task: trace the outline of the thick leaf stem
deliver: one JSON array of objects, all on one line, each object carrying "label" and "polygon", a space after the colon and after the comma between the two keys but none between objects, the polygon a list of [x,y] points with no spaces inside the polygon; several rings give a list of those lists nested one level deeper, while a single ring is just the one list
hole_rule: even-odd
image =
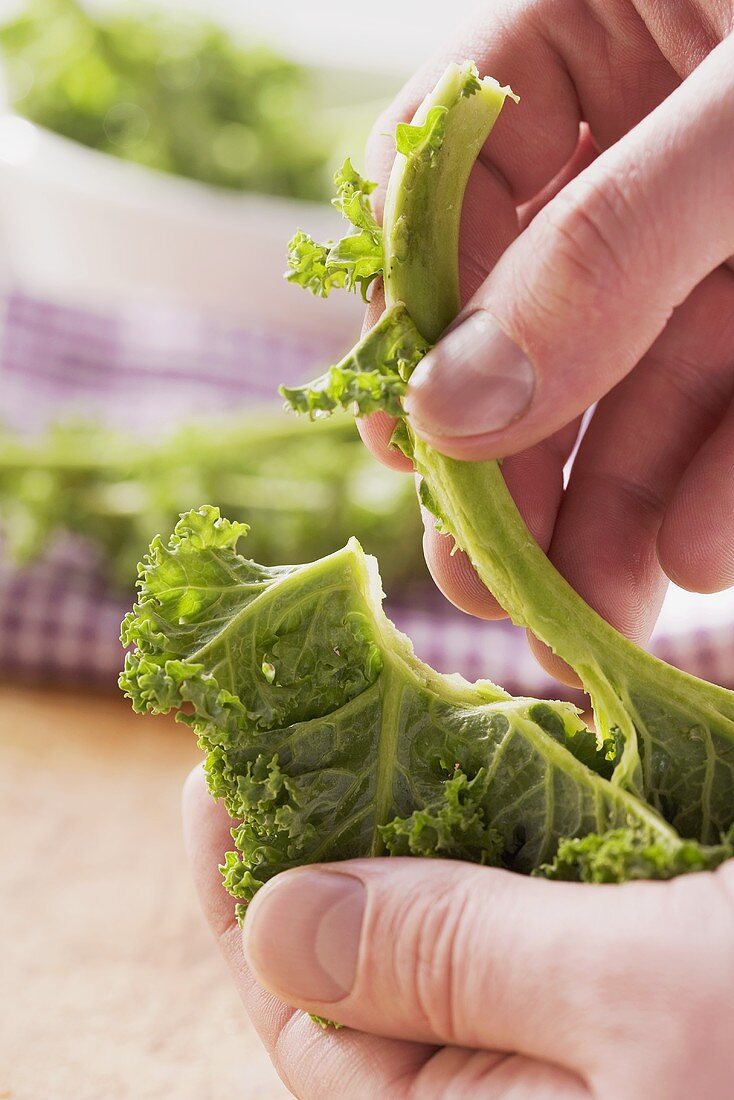
[{"label": "thick leaf stem", "polygon": [[[527,530],[496,462],[461,462],[441,455],[413,436],[408,423],[409,447],[441,524],[468,553],[480,577],[516,623],[527,628],[576,671],[592,699],[598,732],[617,739],[622,750],[611,781],[639,793],[686,834],[712,840],[732,819],[731,792],[734,773],[734,694],[665,665],[627,640],[591,609],[560,575]],[[451,66],[418,111],[407,142],[397,133],[398,153],[389,183],[383,225],[386,304],[402,302],[423,336],[434,343],[459,312],[458,252],[461,209],[468,176],[509,92],[492,81],[472,82],[472,66]],[[431,144],[430,133],[440,131]]]}]

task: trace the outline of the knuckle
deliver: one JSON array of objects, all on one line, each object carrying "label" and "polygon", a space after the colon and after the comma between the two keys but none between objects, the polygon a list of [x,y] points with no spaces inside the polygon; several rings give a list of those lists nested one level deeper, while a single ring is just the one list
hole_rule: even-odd
[{"label": "knuckle", "polygon": [[[646,891],[649,904],[641,906],[638,943],[634,952],[634,964],[608,973],[605,984],[609,1003],[608,1037],[616,1043],[641,1048],[641,1056],[648,1063],[655,1050],[665,1050],[668,1068],[674,1072],[683,1071],[705,1046],[715,1055],[722,1026],[729,1033],[732,1022],[732,1011],[723,1011],[734,966],[734,948],[730,931],[731,901],[722,903],[714,875],[702,875],[695,884],[684,877]],[[662,933],[658,918],[663,890],[668,927]],[[627,939],[623,937],[610,943],[615,955],[629,948]],[[700,912],[707,912],[708,936],[700,936]],[[647,1032],[640,1024],[647,1020]]]},{"label": "knuckle", "polygon": [[666,347],[658,350],[654,348],[647,357],[646,367],[651,376],[658,376],[662,384],[673,389],[692,410],[708,422],[709,428],[713,429],[732,394],[732,386],[729,372],[721,372],[710,368],[702,355],[688,355],[674,347]]},{"label": "knuckle", "polygon": [[406,912],[396,914],[396,934],[393,940],[393,972],[397,975],[400,999],[414,1018],[418,1017],[429,1031],[444,1042],[455,1043],[459,1034],[460,1002],[466,987],[467,936],[470,908],[468,894],[452,875],[438,891],[434,888],[408,900]]},{"label": "knuckle", "polygon": [[[662,487],[651,478],[638,471],[631,473],[620,470],[607,469],[591,472],[588,480],[593,493],[593,497],[597,503],[614,501],[613,512],[616,521],[627,529],[624,533],[625,541],[635,529],[643,532],[651,528],[656,530],[666,507],[667,496]],[[645,548],[639,547],[642,554],[646,553]]]},{"label": "knuckle", "polygon": [[633,305],[639,302],[641,283],[653,293],[655,284],[647,274],[654,272],[655,256],[653,219],[644,219],[644,203],[639,197],[640,190],[631,172],[618,177],[608,171],[603,174],[583,174],[567,185],[544,209],[536,219],[542,240],[539,253],[543,255],[545,292],[565,306],[582,307],[587,320],[590,313],[602,317],[608,312],[610,300]]},{"label": "knuckle", "polygon": [[547,207],[549,228],[555,236],[555,247],[574,274],[590,281],[627,279],[628,269],[622,249],[627,230],[628,219],[633,216],[629,201],[613,177],[607,177],[603,181],[594,183],[578,180],[560,192],[556,199]]}]

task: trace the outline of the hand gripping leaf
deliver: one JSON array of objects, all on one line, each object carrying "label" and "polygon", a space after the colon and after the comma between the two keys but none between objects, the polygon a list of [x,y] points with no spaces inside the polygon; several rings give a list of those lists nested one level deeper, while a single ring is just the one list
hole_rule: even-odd
[{"label": "hand gripping leaf", "polygon": [[224,869],[226,887],[245,904],[263,882],[279,871],[301,863],[389,853],[459,858],[531,872],[554,858],[560,839],[619,829],[629,841],[601,863],[584,850],[582,864],[567,848],[563,863],[544,870],[552,874],[589,864],[588,877],[611,864],[616,877],[636,875],[640,867],[660,874],[716,864],[728,850],[687,845],[646,805],[610,780],[614,745],[598,746],[571,705],[512,698],[492,684],[439,675],[416,658],[408,641],[384,616],[376,566],[355,540],[333,555],[308,565],[265,569],[236,552],[246,525],[224,521],[216,508],[206,507],[183,516],[168,544],[157,538],[140,572],[138,604],[123,623],[123,642],[131,647],[120,682],[138,711],[179,711],[179,718],[193,727],[205,752],[209,786],[237,822]]},{"label": "hand gripping leaf", "polygon": [[[734,822],[734,694],[665,665],[623,638],[583,602],[548,561],[527,530],[506,487],[497,462],[463,463],[440,455],[416,438],[405,419],[399,421],[393,441],[410,456],[423,481],[422,500],[435,512],[439,524],[470,557],[478,573],[516,623],[528,628],[575,669],[591,697],[600,736],[615,739],[621,748],[611,781],[643,797],[684,836],[713,844]],[[478,81],[473,65],[451,66],[419,110],[412,126],[398,128],[396,161],[389,181],[383,221],[383,266],[387,309],[383,325],[397,304],[410,315],[418,333],[433,343],[458,312],[458,231],[463,194],[469,172],[509,92],[490,80]]]}]

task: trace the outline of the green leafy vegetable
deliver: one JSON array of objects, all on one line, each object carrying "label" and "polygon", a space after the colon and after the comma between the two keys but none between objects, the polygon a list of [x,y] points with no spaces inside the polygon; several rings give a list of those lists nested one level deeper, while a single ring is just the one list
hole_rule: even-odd
[{"label": "green leafy vegetable", "polygon": [[339,1030],[344,1027],[344,1025],[326,1018],[317,1014],[309,1013],[310,1017],[314,1023],[324,1030],[331,1028],[335,1030]]},{"label": "green leafy vegetable", "polygon": [[18,562],[28,562],[43,553],[61,530],[81,536],[95,548],[111,582],[123,592],[129,593],[152,530],[169,530],[192,500],[214,499],[234,520],[249,519],[256,526],[251,541],[253,554],[265,562],[314,559],[355,534],[383,561],[386,581],[396,588],[409,584],[421,568],[420,523],[413,506],[413,489],[407,480],[369,460],[350,418],[336,416],[311,430],[306,424],[266,409],[182,425],[171,435],[150,438],[117,433],[93,423],[54,424],[40,437],[23,437],[0,430],[0,516],[5,550]]},{"label": "green leafy vegetable", "polygon": [[575,668],[593,698],[598,733],[590,732],[569,704],[512,698],[494,684],[438,675],[419,660],[381,611],[378,574],[354,539],[337,553],[308,565],[266,569],[239,555],[235,545],[245,530],[206,507],[183,516],[168,544],[156,538],[139,577],[139,602],[123,624],[123,642],[130,647],[121,683],[137,710],[178,710],[205,748],[210,789],[235,818],[234,847],[223,868],[227,889],[245,904],[269,877],[298,863],[391,853],[465,859],[555,878],[602,882],[658,878],[714,867],[732,854],[734,807],[734,695],[668,667],[626,641],[596,615],[561,578],[529,535],[506,488],[498,464],[458,462],[442,457],[415,437],[399,406],[412,367],[458,311],[458,229],[467,176],[509,92],[467,65],[451,65],[410,126],[402,127],[384,213],[382,262],[388,308],[380,322],[343,361],[309,387],[283,391],[290,406],[314,417],[342,404],[361,414],[380,408],[399,415],[393,442],[412,458],[422,480],[421,496],[516,621],[529,628]]},{"label": "green leafy vegetable", "polygon": [[[149,6],[122,4],[98,17],[76,0],[25,0],[18,11],[0,21],[0,48],[4,55],[4,78],[14,108],[29,119],[78,142],[128,160],[215,185],[307,199],[324,199],[328,192],[328,166],[342,140],[343,121],[332,105],[327,107],[319,76],[259,45],[238,45],[223,29],[184,12],[164,14]],[[375,97],[375,89],[365,86],[358,94]]]},{"label": "green leafy vegetable", "polygon": [[[625,828],[608,830],[604,835],[590,834],[582,838],[562,838],[553,861],[540,867],[535,873],[552,879],[602,883],[616,883],[636,879],[667,879],[681,874],[710,869],[712,865],[711,851],[707,852],[696,841],[685,841],[673,847],[653,831],[629,825]],[[722,858],[731,858],[734,853],[734,836],[730,830],[717,850]]]},{"label": "green leafy vegetable", "polygon": [[428,348],[404,307],[398,303],[390,309],[351,352],[343,360],[307,386],[281,388],[281,393],[294,410],[307,413],[313,418],[329,414],[333,409],[355,407],[360,416],[381,409],[398,416],[402,408],[401,399],[405,392],[408,378]]},{"label": "green leafy vegetable", "polygon": [[[205,752],[209,787],[238,822],[223,870],[227,889],[245,904],[274,873],[305,862],[392,853],[467,859],[528,872],[555,858],[561,838],[615,830],[643,832],[655,852],[655,872],[663,875],[695,858],[695,866],[716,866],[730,850],[685,842],[646,804],[607,778],[613,745],[597,746],[573,705],[512,698],[488,681],[471,684],[457,676],[441,676],[416,658],[408,641],[384,616],[376,567],[353,538],[343,550],[308,565],[266,568],[238,554],[236,547],[247,526],[222,519],[217,508],[205,507],[183,516],[168,544],[157,537],[140,572],[138,604],[123,623],[122,642],[131,647],[120,682],[137,711],[179,711],[178,719],[192,726]],[[595,851],[581,852],[579,876],[593,874]],[[650,869],[649,862],[625,863],[630,878]],[[574,852],[565,848],[562,868],[572,865]],[[610,859],[603,848],[599,857],[605,868]]]},{"label": "green leafy vegetable", "polygon": [[383,248],[382,232],[371,211],[368,198],[376,185],[363,179],[352,166],[348,158],[334,177],[338,195],[331,201],[357,231],[334,243],[318,244],[307,234],[299,230],[289,244],[287,279],[310,290],[316,296],[327,297],[333,288],[358,289],[366,300],[368,287],[382,271]]}]

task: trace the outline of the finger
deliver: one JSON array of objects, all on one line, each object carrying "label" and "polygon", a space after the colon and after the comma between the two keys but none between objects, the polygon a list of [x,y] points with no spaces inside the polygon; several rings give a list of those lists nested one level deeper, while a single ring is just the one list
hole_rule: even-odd
[{"label": "finger", "polygon": [[295,1011],[256,984],[245,964],[240,931],[235,918],[235,901],[224,887],[220,867],[224,862],[225,853],[233,849],[231,830],[233,824],[222,803],[214,802],[208,790],[203,768],[200,764],[188,776],[182,792],[182,808],[184,843],[202,911],[218,943],[241,995],[248,997],[258,1028],[266,1035],[277,1034],[286,1024]]},{"label": "finger", "polygon": [[[611,1033],[616,1049],[625,1049],[625,1073],[644,1073],[644,1059],[650,1043],[677,1043],[668,1028],[680,999],[704,990],[708,1005],[727,996],[728,978],[708,945],[729,942],[729,907],[722,906],[716,876],[700,874],[687,881],[592,888],[582,884],[554,883],[453,861],[393,859],[360,860],[287,872],[261,890],[251,907],[245,932],[245,956],[261,982],[280,997],[300,1007],[331,1016],[350,1027],[407,1040],[513,1051],[550,1061],[583,1075],[597,1068]],[[706,943],[698,934],[699,912],[708,914]],[[608,1082],[609,1095],[625,1095],[621,1080]]]},{"label": "finger", "polygon": [[233,823],[222,803],[215,803],[208,790],[203,765],[197,765],[190,773],[185,782],[182,793],[182,818],[185,848],[203,913],[214,935],[219,939],[236,926],[234,900],[224,887],[219,867],[224,861],[224,854],[233,848],[231,830]]},{"label": "finger", "polygon": [[591,1092],[579,1077],[556,1065],[519,1055],[484,1051],[473,1051],[448,1045],[440,1049],[415,1078],[405,1098],[427,1100],[508,1100],[515,1096],[518,1100],[590,1100]]},{"label": "finger", "polygon": [[569,0],[519,5],[511,0],[499,0],[470,18],[451,43],[413,76],[375,125],[366,151],[370,176],[380,184],[374,198],[380,211],[394,152],[392,137],[396,121],[408,121],[449,62],[474,58],[481,73],[490,73],[502,82],[510,81],[522,98],[520,111],[503,111],[482,154],[482,160],[506,186],[517,205],[528,201],[538,194],[565,165],[577,146],[579,121],[587,120],[600,148],[613,143],[668,95],[680,79],[641,19],[621,6],[580,5]]},{"label": "finger", "polygon": [[389,468],[406,473],[413,472],[413,463],[399,450],[390,445],[396,422],[384,412],[379,411],[369,416],[357,419],[357,428],[364,443],[373,456]]},{"label": "finger", "polygon": [[467,555],[462,550],[456,550],[452,537],[439,533],[435,528],[435,517],[421,510],[424,524],[423,549],[425,560],[432,579],[443,596],[457,608],[477,618],[492,621],[506,618],[506,613],[479,579]]},{"label": "finger", "polygon": [[[558,516],[549,553],[552,561],[581,596],[615,627],[638,644],[645,645],[656,621],[668,582],[658,559],[656,543],[666,510],[687,467],[720,420],[732,394],[731,349],[734,344],[734,277],[722,267],[702,282],[675,313],[664,332],[633,373],[620,383],[598,406],[581,443]],[[716,477],[709,468],[696,486],[699,496],[697,534],[734,528],[721,519],[733,513],[725,507],[731,480],[725,479],[725,465]],[[710,453],[718,447],[712,439],[704,448]],[[721,541],[728,553],[729,541],[725,534]],[[687,545],[675,539],[674,546]]]},{"label": "finger", "polygon": [[[668,521],[664,517],[686,467],[717,424],[732,394],[731,352],[734,341],[734,278],[721,267],[699,285],[675,314],[641,365],[600,403],[581,444],[555,526],[549,557],[568,581],[599,614],[641,646],[648,642],[668,584],[662,568],[673,571],[675,563],[663,557],[659,541]],[[572,686],[579,686],[578,678],[542,643],[529,635],[531,651],[551,675]],[[702,493],[703,509],[715,530],[722,530],[720,504]],[[690,545],[675,535],[670,544],[675,552]],[[707,476],[704,488],[725,483]],[[703,529],[700,522],[686,531]]]},{"label": "finger", "polygon": [[529,631],[525,631],[530,650],[537,661],[548,673],[552,677],[567,686],[576,689],[585,690],[580,678],[569,665],[560,658],[545,644]]},{"label": "finger", "polygon": [[197,766],[188,776],[182,795],[185,844],[203,912],[219,944],[246,1009],[276,1069],[286,1085],[302,1100],[326,1096],[367,1097],[382,1094],[399,1097],[392,1087],[407,1085],[430,1059],[435,1047],[394,1041],[354,1032],[323,1030],[304,1012],[292,1008],[259,985],[244,959],[241,934],[234,918],[234,900],[224,889],[219,868],[226,852],[232,848],[231,820],[221,804],[213,801],[208,791],[202,766]]},{"label": "finger", "polygon": [[325,1097],[337,1097],[341,1100],[370,1100],[381,1095],[393,1100],[445,1100],[448,1096],[454,1100],[503,1100],[514,1093],[523,1100],[588,1100],[591,1094],[579,1078],[551,1064],[518,1056],[450,1047],[436,1048],[352,1031],[321,1031],[304,1012],[296,1012],[288,1026],[282,1031],[271,1056],[282,1079],[299,1100],[321,1100]]},{"label": "finger", "polygon": [[[502,471],[509,489],[528,528],[543,550],[548,550],[563,491],[563,467],[576,442],[580,421],[576,421],[528,451],[505,460]],[[435,518],[423,508],[424,534],[424,553],[429,570],[440,591],[458,608],[477,617],[489,620],[503,619],[507,615],[479,579],[467,555],[455,549],[451,538],[435,531]]]},{"label": "finger", "polygon": [[725,39],[669,98],[573,181],[541,211],[507,251],[464,312],[464,318],[419,365],[413,374],[405,403],[415,429],[435,448],[461,459],[489,458],[521,451],[556,430],[603,396],[632,369],[663,329],[673,310],[693,288],[734,251],[734,215],[729,167],[734,151],[731,102],[734,91],[734,39]]},{"label": "finger", "polygon": [[540,210],[570,182],[595,160],[599,152],[587,123],[582,123],[579,134],[578,143],[573,155],[556,176],[532,199],[518,208],[518,223],[521,231],[527,227]]},{"label": "finger", "polygon": [[503,1096],[503,1090],[514,1086],[526,1100],[585,1097],[576,1080],[555,1067],[522,1058],[509,1058],[505,1055],[450,1048],[436,1049],[434,1045],[401,1041],[350,1030],[322,1030],[305,1012],[292,1008],[260,986],[245,963],[241,936],[233,915],[234,901],[223,889],[219,867],[232,844],[231,821],[221,805],[214,803],[207,789],[202,767],[194,768],[183,789],[183,809],[185,841],[202,907],[224,954],[245,1007],[279,1075],[294,1095],[304,1100],[321,1100],[325,1095],[368,1100],[379,1094],[398,1100],[416,1097],[439,1100],[449,1095],[470,1100],[477,1096]]},{"label": "finger", "polygon": [[370,1100],[378,1095],[404,1100],[416,1095],[411,1089],[413,1081],[419,1076],[435,1051],[433,1046],[396,1040],[346,1029],[323,1028],[302,1011],[292,1010],[289,1018],[282,1026],[276,1025],[266,1034],[258,1024],[259,1007],[252,1003],[250,992],[246,991],[243,996],[245,1007],[258,1028],[262,1040],[277,1072],[290,1091],[301,1100],[321,1100],[325,1097],[337,1097],[344,1100]]},{"label": "finger", "polygon": [[717,592],[734,584],[734,406],[730,406],[721,423],[701,449],[681,479],[658,536],[658,551],[662,565],[669,577],[681,587],[698,592]]}]

